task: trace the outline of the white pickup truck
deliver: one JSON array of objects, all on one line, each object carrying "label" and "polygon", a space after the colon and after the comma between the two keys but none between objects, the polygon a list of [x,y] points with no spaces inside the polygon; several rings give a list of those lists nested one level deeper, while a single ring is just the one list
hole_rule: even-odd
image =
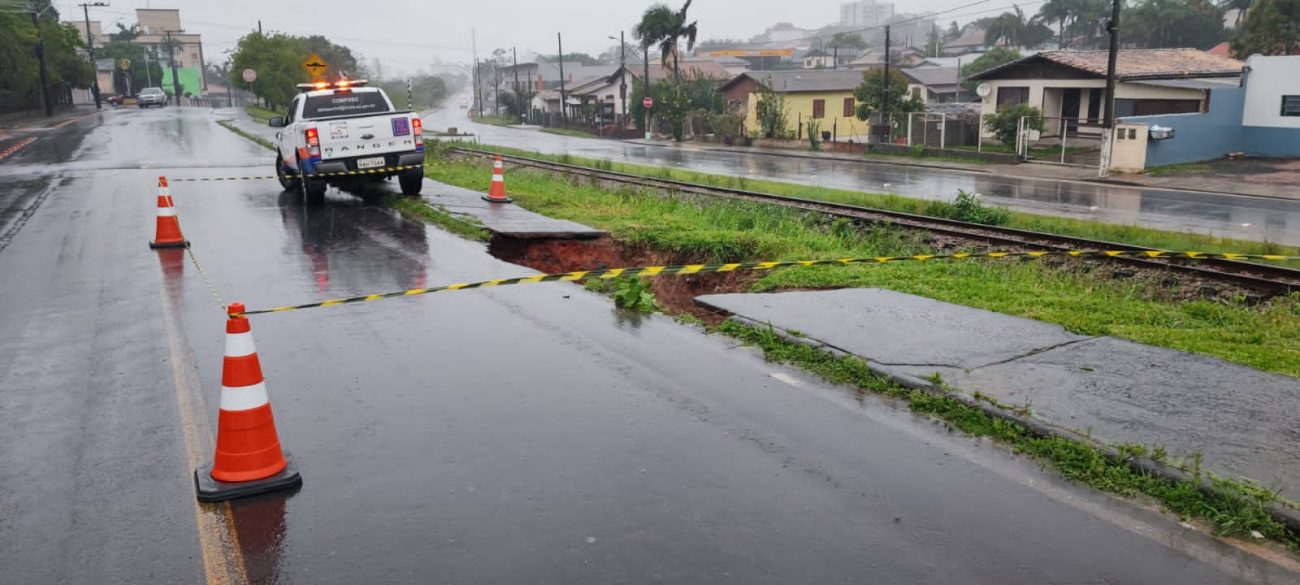
[{"label": "white pickup truck", "polygon": [[[424,156],[421,119],[412,112],[397,110],[382,89],[366,87],[364,80],[350,81],[345,80],[332,83],[299,84],[300,93],[291,100],[287,116],[270,118],[269,125],[281,129],[276,135],[278,152],[275,167],[284,189],[301,189],[305,195],[314,198],[322,196],[328,183],[346,188],[367,181],[379,181],[397,175],[403,194],[418,195],[422,187],[423,168],[400,168],[423,164]],[[334,174],[348,171],[365,171],[354,174]]]}]

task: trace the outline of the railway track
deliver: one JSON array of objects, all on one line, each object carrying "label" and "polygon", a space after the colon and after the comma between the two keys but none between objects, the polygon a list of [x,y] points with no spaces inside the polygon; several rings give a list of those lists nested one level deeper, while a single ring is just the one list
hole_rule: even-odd
[{"label": "railway track", "polygon": [[[517,165],[562,173],[580,175],[634,186],[651,187],[692,194],[774,204],[872,223],[885,223],[908,228],[920,229],[955,238],[997,246],[1007,246],[1046,250],[1081,250],[1094,251],[1117,250],[1137,252],[1155,251],[1151,248],[1019,229],[985,225],[900,212],[722,187],[702,185],[668,179],[656,178],[511,155],[502,155],[503,159]],[[1230,284],[1270,296],[1300,291],[1300,270],[1273,265],[1217,258],[1194,260],[1117,256],[1107,260],[1148,268],[1166,269],[1217,282]],[[496,157],[497,153],[481,150],[457,147],[452,152],[475,157]]]}]

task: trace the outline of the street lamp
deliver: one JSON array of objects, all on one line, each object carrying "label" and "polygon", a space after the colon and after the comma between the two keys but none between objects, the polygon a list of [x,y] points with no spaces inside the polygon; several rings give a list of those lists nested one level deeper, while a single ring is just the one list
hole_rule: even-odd
[{"label": "street lamp", "polygon": [[619,124],[620,134],[626,126],[627,102],[626,65],[625,59],[626,53],[626,46],[625,42],[624,31],[620,31],[620,36],[616,39],[612,35],[608,37],[611,40],[618,40],[620,45],[620,67],[619,71],[620,79],[620,100],[621,108]]},{"label": "street lamp", "polygon": [[88,7],[107,7],[110,5],[105,2],[86,2],[79,4],[83,9],[86,38],[89,60],[92,66],[92,85],[91,90],[96,108],[101,110],[101,89],[98,83],[98,70],[95,58],[93,44],[93,38],[89,26]]}]

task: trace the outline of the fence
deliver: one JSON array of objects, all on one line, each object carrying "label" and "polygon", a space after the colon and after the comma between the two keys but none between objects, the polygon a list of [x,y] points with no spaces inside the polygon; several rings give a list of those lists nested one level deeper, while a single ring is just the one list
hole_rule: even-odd
[{"label": "fence", "polygon": [[1017,128],[1015,152],[1023,161],[1095,166],[1099,163],[1101,140],[1100,124],[1075,118],[1032,116],[1019,118]]},{"label": "fence", "polygon": [[979,146],[981,126],[978,115],[952,115],[945,113],[912,112],[907,114],[906,131],[906,146],[921,146],[944,149],[953,146]]}]

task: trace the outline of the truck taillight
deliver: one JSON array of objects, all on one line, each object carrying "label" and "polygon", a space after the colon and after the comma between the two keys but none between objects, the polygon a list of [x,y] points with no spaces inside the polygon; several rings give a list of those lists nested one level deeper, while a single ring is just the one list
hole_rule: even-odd
[{"label": "truck taillight", "polygon": [[309,154],[314,157],[320,157],[320,147],[318,131],[315,127],[305,129],[305,137],[308,148]]},{"label": "truck taillight", "polygon": [[414,137],[418,139],[422,136],[422,122],[420,118],[416,117],[412,117],[413,131]]}]

